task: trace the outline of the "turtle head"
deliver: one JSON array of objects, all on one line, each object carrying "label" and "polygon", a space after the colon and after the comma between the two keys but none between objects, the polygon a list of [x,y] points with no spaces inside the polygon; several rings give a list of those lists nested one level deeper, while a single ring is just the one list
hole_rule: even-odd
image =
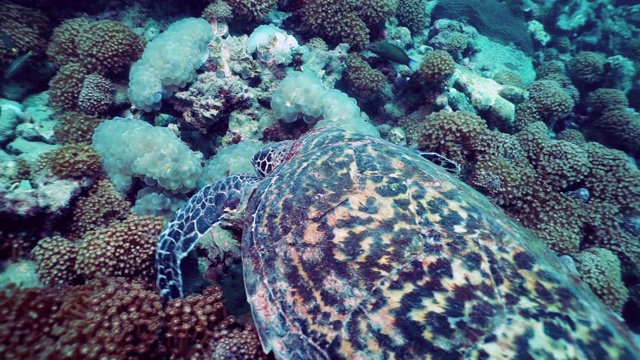
[{"label": "turtle head", "polygon": [[268,176],[281,164],[287,160],[295,141],[287,140],[264,148],[253,156],[252,163],[257,174],[262,177]]}]

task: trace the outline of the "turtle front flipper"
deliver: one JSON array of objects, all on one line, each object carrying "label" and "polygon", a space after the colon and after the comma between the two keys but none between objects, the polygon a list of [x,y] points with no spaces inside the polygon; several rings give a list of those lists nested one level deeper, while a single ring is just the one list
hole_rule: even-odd
[{"label": "turtle front flipper", "polygon": [[157,283],[161,296],[165,302],[171,299],[184,296],[183,291],[183,283],[180,265],[181,261],[195,246],[199,238],[222,220],[225,214],[243,211],[252,191],[261,179],[252,175],[238,174],[214,183],[203,188],[190,199],[177,213],[175,218],[160,235],[156,255]]}]

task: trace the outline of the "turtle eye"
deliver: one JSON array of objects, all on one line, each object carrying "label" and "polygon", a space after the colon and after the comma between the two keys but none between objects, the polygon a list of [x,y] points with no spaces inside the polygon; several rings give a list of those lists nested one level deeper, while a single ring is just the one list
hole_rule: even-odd
[{"label": "turtle eye", "polygon": [[256,172],[259,176],[264,177],[269,175],[277,168],[279,164],[283,162],[291,147],[293,142],[291,141],[284,141],[265,148],[255,154],[252,160],[253,165]]}]

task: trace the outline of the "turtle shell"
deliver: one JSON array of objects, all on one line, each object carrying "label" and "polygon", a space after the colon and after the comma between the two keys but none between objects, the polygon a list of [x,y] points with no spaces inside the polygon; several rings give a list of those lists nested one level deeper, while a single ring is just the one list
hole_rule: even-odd
[{"label": "turtle shell", "polygon": [[410,150],[372,137],[325,128],[300,139],[292,149],[290,159],[260,184],[249,203],[243,239],[243,259],[245,286],[255,322],[265,351],[274,351],[277,358],[384,359],[485,357],[499,355],[505,358],[635,358],[638,352],[627,329],[573,275],[569,275],[550,251],[528,231],[517,224],[478,192]]}]

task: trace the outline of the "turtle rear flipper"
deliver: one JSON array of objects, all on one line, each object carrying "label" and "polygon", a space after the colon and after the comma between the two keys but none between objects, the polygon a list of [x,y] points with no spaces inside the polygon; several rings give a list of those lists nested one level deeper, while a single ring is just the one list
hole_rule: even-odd
[{"label": "turtle rear flipper", "polygon": [[183,283],[180,265],[183,258],[194,248],[198,241],[209,229],[222,221],[226,214],[233,212],[239,212],[243,211],[252,191],[261,179],[252,175],[238,174],[214,183],[203,188],[186,203],[177,213],[175,218],[160,235],[156,255],[157,285],[164,301],[183,296]]}]

